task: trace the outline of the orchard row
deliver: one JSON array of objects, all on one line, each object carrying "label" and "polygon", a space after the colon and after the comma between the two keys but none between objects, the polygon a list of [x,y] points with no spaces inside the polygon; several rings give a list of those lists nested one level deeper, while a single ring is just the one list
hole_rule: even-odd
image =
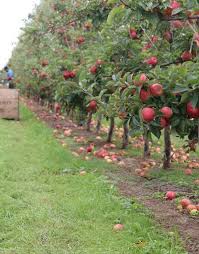
[{"label": "orchard row", "polygon": [[198,61],[199,33],[199,3],[195,0],[184,1],[128,0],[97,0],[85,1],[43,0],[27,22],[23,33],[10,61],[17,75],[17,84],[25,94],[46,103],[58,113],[65,111],[70,115],[75,115],[80,124],[86,124],[89,132],[93,114],[98,118],[97,132],[99,132],[103,117],[109,119],[110,125],[107,141],[111,142],[114,131],[115,119],[119,117],[124,126],[123,148],[127,148],[129,135],[143,134],[145,140],[144,151],[145,156],[150,155],[149,141],[152,136],[160,137],[164,131],[165,148],[164,168],[170,167],[171,157],[171,132],[182,138],[188,137],[192,148],[198,141],[199,108]]}]

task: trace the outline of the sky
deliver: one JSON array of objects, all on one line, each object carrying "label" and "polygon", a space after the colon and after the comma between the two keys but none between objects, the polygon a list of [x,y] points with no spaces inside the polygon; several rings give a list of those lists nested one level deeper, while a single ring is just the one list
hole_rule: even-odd
[{"label": "sky", "polygon": [[4,0],[6,1],[1,0],[0,3],[0,34],[1,32],[0,41],[0,68],[4,67],[7,63],[12,53],[12,51],[15,45],[16,45],[17,39],[20,34],[20,28],[24,26],[24,21],[22,21],[28,17],[28,16],[33,10],[36,4],[37,4],[41,1],[39,0]]}]

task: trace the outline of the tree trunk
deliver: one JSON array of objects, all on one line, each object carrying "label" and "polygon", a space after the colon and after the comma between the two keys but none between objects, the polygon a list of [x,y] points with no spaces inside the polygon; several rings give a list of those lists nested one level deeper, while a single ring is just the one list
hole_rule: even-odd
[{"label": "tree trunk", "polygon": [[92,115],[92,111],[88,113],[87,126],[87,131],[89,131],[90,133],[91,129]]},{"label": "tree trunk", "polygon": [[124,133],[123,134],[123,140],[122,149],[126,149],[128,147],[129,141],[129,132],[128,121],[125,120],[123,124]]},{"label": "tree trunk", "polygon": [[74,121],[74,109],[72,108],[71,120]]},{"label": "tree trunk", "polygon": [[164,169],[169,169],[171,166],[171,143],[170,130],[170,126],[169,126],[164,129],[164,151],[163,166]]},{"label": "tree trunk", "polygon": [[143,134],[144,142],[144,156],[143,154],[145,160],[147,158],[150,157],[150,148],[148,136],[149,131],[148,128],[144,127],[144,136]]},{"label": "tree trunk", "polygon": [[111,117],[110,120],[110,125],[108,135],[107,142],[110,143],[112,142],[112,139],[115,125],[115,121],[114,117]]},{"label": "tree trunk", "polygon": [[199,118],[198,121],[198,133],[197,137],[198,141],[198,146],[199,144]]},{"label": "tree trunk", "polygon": [[96,130],[96,134],[99,134],[101,128],[102,114],[99,114],[97,121]]}]

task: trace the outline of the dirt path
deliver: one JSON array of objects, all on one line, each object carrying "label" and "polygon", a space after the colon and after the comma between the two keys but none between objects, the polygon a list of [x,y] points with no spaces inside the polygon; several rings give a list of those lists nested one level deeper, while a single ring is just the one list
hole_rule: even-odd
[{"label": "dirt path", "polygon": [[[154,196],[159,192],[174,191],[181,195],[185,195],[193,199],[198,199],[199,197],[194,196],[191,189],[180,187],[170,184],[161,182],[157,179],[149,180],[139,177],[135,174],[135,170],[138,166],[140,158],[128,158],[124,159],[125,165],[120,170],[106,173],[110,179],[118,188],[121,194],[128,197],[135,197],[147,208],[151,211],[156,221],[157,221],[165,228],[169,231],[177,230],[179,232],[182,239],[185,243],[185,247],[190,254],[199,254],[199,218],[193,218],[188,215],[177,210],[175,201],[170,202]],[[73,136],[81,136],[89,138],[96,136],[94,133],[89,133],[82,128],[77,126],[69,120],[61,119],[63,120],[58,119],[52,114],[48,112],[45,108],[32,101],[22,101],[43,121],[51,128],[55,128],[59,125],[72,129]],[[102,141],[97,144],[99,146],[105,144]]]},{"label": "dirt path", "polygon": [[185,247],[189,253],[194,254],[199,254],[199,218],[193,218],[187,215],[188,214],[181,213],[177,210],[175,201],[169,201],[163,200],[159,198],[155,198],[154,195],[159,192],[174,191],[181,195],[185,194],[193,199],[196,198],[193,194],[191,189],[186,188],[178,187],[174,185],[160,182],[156,179],[149,181],[145,179],[136,176],[133,172],[128,170],[130,166],[135,165],[137,163],[135,159],[126,159],[126,163],[128,165],[125,169],[112,173],[107,174],[110,178],[116,185],[120,191],[121,194],[128,197],[134,197],[138,200],[146,207],[151,211],[156,221],[157,221],[165,228],[169,231],[177,230],[180,234],[185,243]]}]

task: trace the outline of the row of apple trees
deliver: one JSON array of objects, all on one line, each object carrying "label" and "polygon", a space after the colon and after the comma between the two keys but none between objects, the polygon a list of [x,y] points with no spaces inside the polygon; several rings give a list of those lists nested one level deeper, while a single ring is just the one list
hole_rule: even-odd
[{"label": "row of apple trees", "polygon": [[169,168],[171,160],[171,142],[170,137],[171,131],[182,138],[188,137],[192,145],[197,143],[198,137],[199,109],[199,93],[198,76],[199,63],[198,58],[199,36],[199,4],[197,0],[178,1],[172,0],[92,0],[86,1],[42,0],[40,5],[27,21],[19,42],[14,51],[10,62],[16,73],[18,85],[26,95],[54,106],[56,112],[62,111],[75,112],[79,121],[84,122],[87,118],[87,128],[89,132],[93,113],[97,116],[97,130],[99,132],[103,116],[110,120],[110,126],[107,141],[111,142],[114,131],[115,119],[119,117],[122,121],[124,129],[123,142],[123,148],[127,148],[129,135],[133,135],[139,132],[143,134],[145,143],[144,148],[145,157],[150,155],[149,141],[152,135],[159,138],[163,132],[165,144],[164,168]]}]

